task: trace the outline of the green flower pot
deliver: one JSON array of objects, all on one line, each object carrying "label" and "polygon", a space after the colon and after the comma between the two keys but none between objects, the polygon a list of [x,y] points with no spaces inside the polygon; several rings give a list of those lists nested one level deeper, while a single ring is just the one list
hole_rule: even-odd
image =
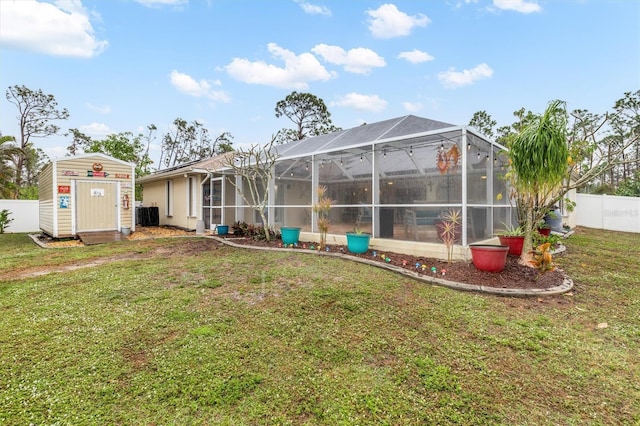
[{"label": "green flower pot", "polygon": [[294,244],[298,242],[301,228],[297,227],[282,227],[280,231],[281,231],[281,236],[283,244],[287,245]]},{"label": "green flower pot", "polygon": [[346,233],[347,241],[347,247],[349,252],[356,254],[362,254],[367,252],[368,250],[370,238],[370,234],[364,233]]}]

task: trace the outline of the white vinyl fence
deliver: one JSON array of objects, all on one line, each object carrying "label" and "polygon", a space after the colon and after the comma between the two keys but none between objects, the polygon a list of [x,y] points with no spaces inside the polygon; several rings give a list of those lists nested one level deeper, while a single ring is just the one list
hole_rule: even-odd
[{"label": "white vinyl fence", "polygon": [[578,193],[576,196],[576,206],[575,211],[577,215],[576,221],[578,226],[626,232],[640,233],[640,197],[632,197],[584,194]]},{"label": "white vinyl fence", "polygon": [[13,220],[4,231],[8,233],[15,233],[34,232],[39,231],[39,200],[12,200],[0,199],[0,211],[7,209],[10,213],[9,218]]},{"label": "white vinyl fence", "polygon": [[[627,232],[640,233],[640,197],[627,197],[576,193],[575,225],[594,228]],[[15,233],[24,232],[34,232],[39,231],[39,206],[37,200],[0,200],[0,210],[7,209],[12,213],[10,217],[14,219],[5,232]]]}]

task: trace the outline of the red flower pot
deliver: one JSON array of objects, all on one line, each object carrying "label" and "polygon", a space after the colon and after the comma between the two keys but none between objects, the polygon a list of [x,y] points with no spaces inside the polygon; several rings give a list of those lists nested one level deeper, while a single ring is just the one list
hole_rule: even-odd
[{"label": "red flower pot", "polygon": [[507,246],[503,246],[479,244],[473,244],[469,246],[471,251],[473,264],[478,270],[495,273],[500,272],[504,269],[509,248]]},{"label": "red flower pot", "polygon": [[547,228],[538,228],[538,232],[542,235],[545,236],[549,236],[551,232],[552,229],[549,227],[545,227]]},{"label": "red flower pot", "polygon": [[524,236],[517,236],[499,235],[500,244],[509,247],[508,254],[515,256],[519,256],[521,255],[524,242]]}]

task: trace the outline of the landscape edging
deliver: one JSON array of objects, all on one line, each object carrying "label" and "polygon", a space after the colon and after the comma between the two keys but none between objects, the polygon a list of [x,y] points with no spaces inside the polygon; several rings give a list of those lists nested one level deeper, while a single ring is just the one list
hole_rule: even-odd
[{"label": "landscape edging", "polygon": [[563,272],[564,279],[561,285],[545,289],[509,289],[485,286],[463,283],[436,278],[426,275],[421,275],[412,271],[393,265],[385,264],[380,262],[349,255],[345,253],[324,252],[292,248],[277,248],[247,245],[235,243],[227,239],[216,236],[206,236],[227,245],[238,248],[275,251],[292,252],[336,257],[347,260],[366,264],[386,269],[420,281],[456,290],[465,291],[472,291],[501,296],[518,297],[531,297],[552,296],[561,294],[570,291],[574,285],[572,280]]}]

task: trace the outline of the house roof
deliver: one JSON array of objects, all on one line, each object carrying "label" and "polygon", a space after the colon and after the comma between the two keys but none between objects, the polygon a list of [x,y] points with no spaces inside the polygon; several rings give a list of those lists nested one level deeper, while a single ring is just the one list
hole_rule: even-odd
[{"label": "house roof", "polygon": [[[459,138],[462,129],[466,127],[469,131],[484,139],[479,133],[472,128],[410,115],[399,117],[381,121],[304,139],[272,147],[276,150],[280,160],[298,158],[314,155],[325,154],[341,156],[343,151],[361,148],[367,151],[372,144],[389,144],[389,155],[394,143],[399,146],[405,146],[411,144],[437,143],[439,146],[442,140],[454,142]],[[150,175],[137,179],[138,183],[143,183],[191,172],[201,172],[222,171],[228,161],[227,157],[235,153],[226,153],[221,155],[159,171]]]},{"label": "house roof", "polygon": [[228,152],[201,160],[194,161],[158,171],[146,176],[136,179],[137,183],[145,183],[157,180],[181,175],[187,173],[207,173],[224,168],[225,164],[228,162],[228,158],[232,157],[235,154],[232,152]]},{"label": "house roof", "polygon": [[326,152],[336,151],[370,145],[374,143],[402,139],[407,136],[428,133],[441,133],[445,131],[458,130],[462,127],[452,124],[411,115],[399,117],[326,134],[308,138],[276,147],[280,158],[288,158],[299,157]]}]

